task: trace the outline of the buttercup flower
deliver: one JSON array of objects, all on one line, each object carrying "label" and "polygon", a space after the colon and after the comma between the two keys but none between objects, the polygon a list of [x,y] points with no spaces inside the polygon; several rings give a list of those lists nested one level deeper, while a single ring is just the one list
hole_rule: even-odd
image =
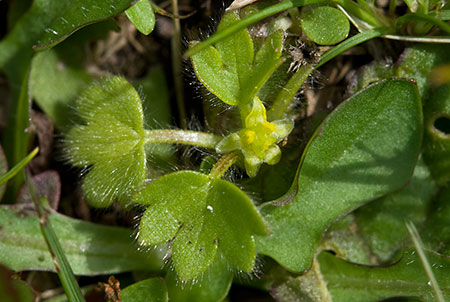
[{"label": "buttercup flower", "polygon": [[246,172],[251,177],[255,177],[262,163],[266,163],[270,165],[276,164],[281,159],[281,150],[277,144],[290,134],[293,128],[293,122],[286,119],[269,122],[267,121],[266,110],[260,99],[256,96],[254,97],[252,109],[245,119],[245,124],[243,129],[237,132],[230,134],[220,141],[216,147],[216,151],[220,153],[229,152],[235,150],[241,150],[244,156]]}]

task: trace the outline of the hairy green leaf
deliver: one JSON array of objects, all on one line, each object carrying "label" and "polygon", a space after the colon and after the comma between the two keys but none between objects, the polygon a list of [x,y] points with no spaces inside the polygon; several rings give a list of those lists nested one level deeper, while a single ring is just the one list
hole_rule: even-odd
[{"label": "hairy green leaf", "polygon": [[249,198],[232,183],[193,171],[181,171],[163,176],[151,183],[134,197],[135,202],[149,206],[141,219],[139,230],[139,243],[143,245],[154,245],[161,244],[173,239],[172,253],[175,268],[181,280],[190,280],[205,272],[215,259],[217,251],[224,256],[228,264],[235,269],[246,271],[252,271],[255,260],[255,250],[254,235],[266,235],[268,231],[261,217]]},{"label": "hairy green leaf", "polygon": [[73,165],[85,168],[94,165],[88,174],[84,177],[83,186],[88,202],[92,205],[98,207],[106,207],[113,203],[116,199],[123,204],[129,201],[129,196],[138,190],[144,183],[146,172],[146,162],[144,144],[143,111],[141,101],[137,92],[124,78],[116,76],[114,77],[106,78],[88,87],[81,96],[76,104],[76,109],[83,122],[70,130],[66,137],[65,146],[68,159]]},{"label": "hairy green leaf", "polygon": [[350,24],[346,16],[342,12],[335,8],[327,6],[320,6],[313,8],[305,8],[302,15],[301,24],[303,30],[310,39],[315,42],[322,45],[333,45],[345,39],[348,35],[350,28]]},{"label": "hairy green leaf", "polygon": [[145,302],[149,301],[156,302],[167,302],[168,300],[167,288],[163,279],[157,278],[151,278],[133,284],[127,287],[121,291],[121,297],[123,302]]},{"label": "hairy green leaf", "polygon": [[125,13],[129,19],[136,27],[139,31],[145,35],[150,34],[153,30],[155,26],[155,15],[151,4],[149,0],[138,0],[136,4],[126,10]]},{"label": "hairy green leaf", "polygon": [[271,227],[273,233],[270,237],[259,238],[258,243],[259,252],[273,257],[281,264],[294,271],[303,271],[309,267],[323,231],[335,219],[370,200],[400,188],[411,176],[420,150],[422,133],[422,118],[421,105],[416,86],[412,82],[404,80],[391,80],[375,84],[349,99],[340,106],[324,121],[310,141],[304,153],[290,194],[296,195],[290,204],[279,204],[275,201],[262,207],[261,211]]},{"label": "hairy green leaf", "polygon": [[[191,60],[197,77],[203,84],[206,88],[224,102],[230,105],[248,105],[253,99],[257,92],[281,62],[281,56],[283,39],[282,33],[278,31],[270,35],[254,55],[254,45],[250,35],[246,29],[242,29],[237,33],[194,55]],[[239,16],[232,12],[224,15],[220,23],[217,32],[221,32],[239,21]]]},{"label": "hairy green leaf", "polygon": [[[162,264],[157,255],[139,252],[134,245],[131,232],[123,228],[98,225],[83,221],[73,219],[51,211],[49,218],[64,251],[73,270],[76,275],[87,275],[110,274],[140,269],[159,270]],[[16,271],[29,270],[37,270],[54,271],[55,267],[52,259],[40,230],[38,219],[34,214],[34,210],[29,211],[29,205],[24,204],[13,206],[0,206],[0,262]]]}]

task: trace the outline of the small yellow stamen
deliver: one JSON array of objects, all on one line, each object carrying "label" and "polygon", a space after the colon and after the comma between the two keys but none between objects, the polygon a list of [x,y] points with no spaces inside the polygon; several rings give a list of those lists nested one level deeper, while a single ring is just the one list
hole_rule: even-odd
[{"label": "small yellow stamen", "polygon": [[253,143],[255,140],[256,135],[255,131],[251,130],[246,130],[244,133],[244,134],[246,138],[246,142],[249,144]]},{"label": "small yellow stamen", "polygon": [[275,130],[275,125],[272,123],[268,122],[264,122],[263,125],[264,128],[272,132],[276,131]]}]

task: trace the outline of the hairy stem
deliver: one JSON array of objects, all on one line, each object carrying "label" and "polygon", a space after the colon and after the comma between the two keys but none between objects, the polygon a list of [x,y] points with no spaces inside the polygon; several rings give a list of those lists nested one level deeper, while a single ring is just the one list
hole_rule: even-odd
[{"label": "hairy stem", "polygon": [[225,154],[218,160],[211,170],[209,175],[214,178],[218,179],[222,177],[226,172],[239,158],[239,154],[237,151],[233,151]]},{"label": "hairy stem", "polygon": [[211,149],[215,149],[216,144],[223,138],[213,134],[188,130],[145,130],[145,144],[152,143],[158,143],[181,144],[202,147]]}]

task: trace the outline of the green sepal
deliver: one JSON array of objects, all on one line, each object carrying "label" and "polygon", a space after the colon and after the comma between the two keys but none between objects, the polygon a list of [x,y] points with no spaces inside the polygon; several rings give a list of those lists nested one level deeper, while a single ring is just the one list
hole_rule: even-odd
[{"label": "green sepal", "polygon": [[224,257],[229,265],[235,269],[249,272],[253,270],[256,255],[254,239],[253,235],[268,235],[267,227],[253,204],[246,194],[230,182],[193,171],[180,171],[160,177],[134,196],[134,202],[149,206],[140,220],[138,241],[142,245],[157,245],[172,240],[172,252],[174,266],[181,280],[190,280],[205,272],[213,262],[218,252]]},{"label": "green sepal", "polygon": [[84,168],[92,166],[92,170],[88,173],[83,182],[83,189],[90,205],[97,207],[106,207],[116,200],[124,204],[129,201],[129,196],[135,192],[144,184],[146,173],[146,162],[144,144],[143,111],[140,98],[135,89],[124,78],[116,76],[103,79],[87,88],[77,102],[76,106],[81,122],[70,130],[65,139],[65,148],[69,162],[76,166]]}]

